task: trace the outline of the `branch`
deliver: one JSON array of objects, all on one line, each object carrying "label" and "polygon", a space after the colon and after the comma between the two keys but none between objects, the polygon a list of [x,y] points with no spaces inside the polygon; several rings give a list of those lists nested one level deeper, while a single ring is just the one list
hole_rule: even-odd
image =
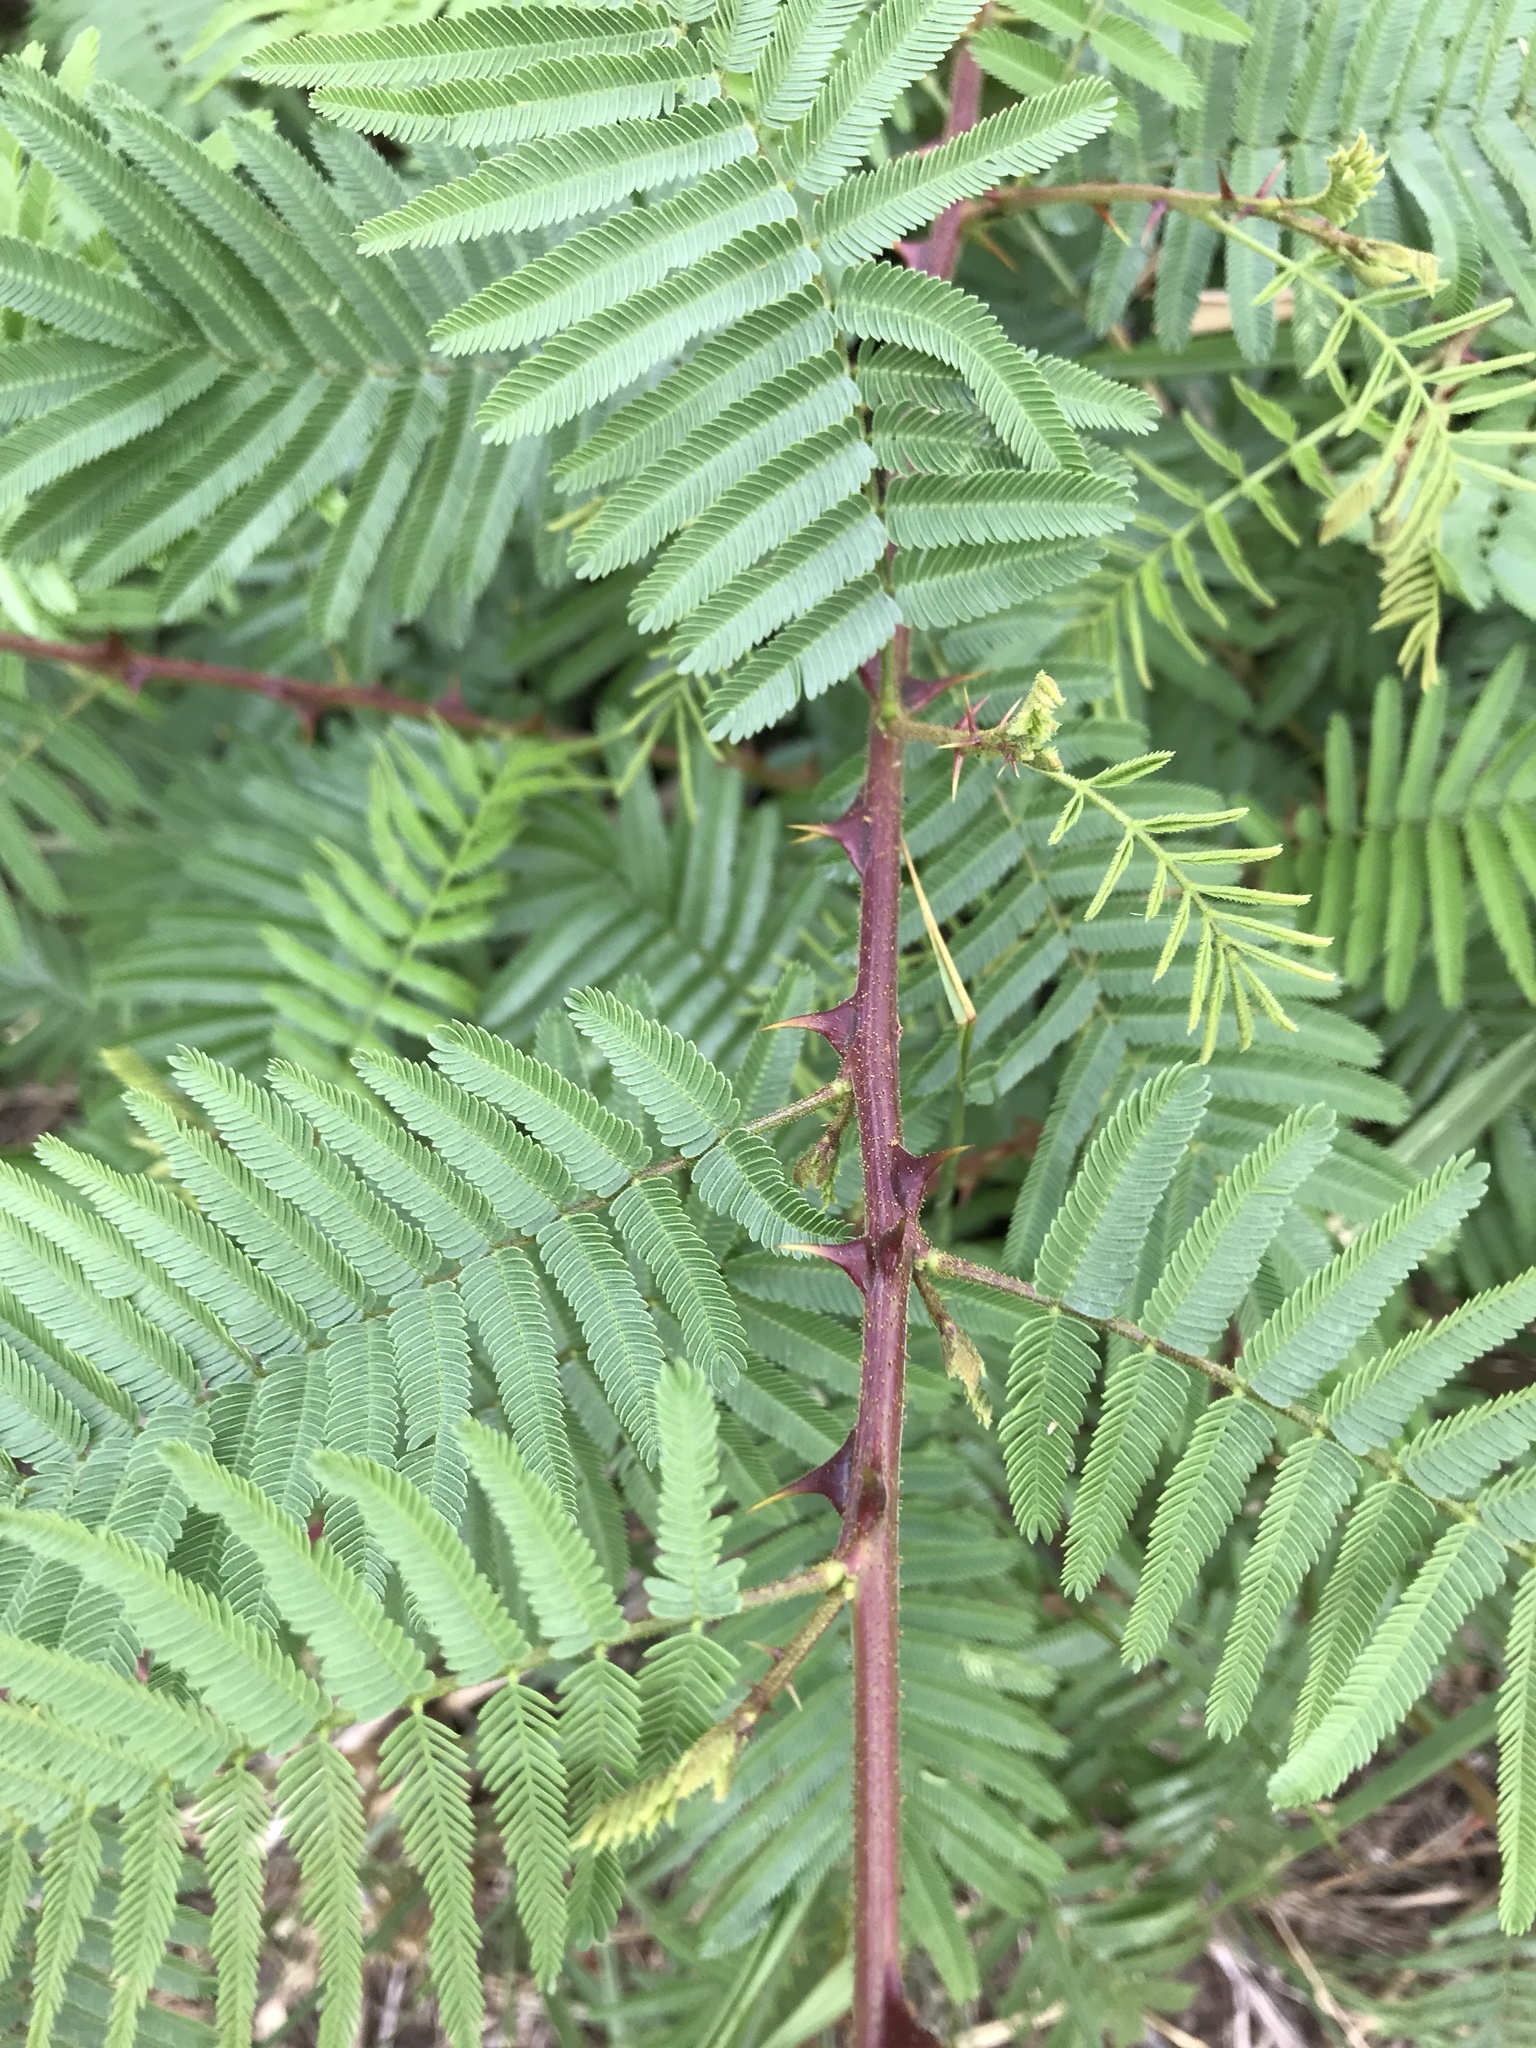
[{"label": "branch", "polygon": [[[1059,1312],[1103,1334],[1114,1335],[1144,1351],[1151,1351],[1199,1374],[1233,1394],[1239,1394],[1276,1416],[1337,1444],[1350,1456],[1409,1486],[1437,1510],[1452,1519],[1484,1526],[1475,1504],[1431,1493],[1412,1478],[1388,1451],[1378,1448],[1356,1453],[1336,1435],[1324,1414],[1299,1403],[1277,1403],[1258,1393],[1236,1368],[1174,1346],[1124,1317],[1093,1315],[1038,1289],[1027,1281],[938,1249],[932,1249],[920,1261],[924,1268],[938,1277],[965,1281],[1012,1295],[1042,1309]],[[1527,1565],[1536,1564],[1536,1546],[1489,1531],[1504,1549]]]},{"label": "branch", "polygon": [[533,729],[537,721],[511,722],[476,713],[456,700],[456,692],[433,703],[396,695],[375,686],[331,684],[247,669],[175,658],[134,649],[116,635],[91,643],[65,643],[0,632],[0,651],[109,676],[136,692],[147,683],[161,682],[212,687],[259,695],[287,706],[308,722],[330,710],[355,709],[420,720],[439,720],[462,731],[508,736]]}]

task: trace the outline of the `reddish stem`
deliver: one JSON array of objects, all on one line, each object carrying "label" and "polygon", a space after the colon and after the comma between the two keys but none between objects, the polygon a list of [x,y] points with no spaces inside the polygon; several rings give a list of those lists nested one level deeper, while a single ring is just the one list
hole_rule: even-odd
[{"label": "reddish stem", "polygon": [[[852,1440],[848,1495],[839,1550],[853,1573],[855,1966],[851,2048],[897,2048],[929,2039],[904,1999],[901,1957],[901,1821],[899,1630],[899,1496],[908,1302],[914,1256],[923,1246],[918,1222],[926,1171],[904,1151],[900,1103],[898,941],[902,846],[903,741],[885,722],[902,709],[908,669],[908,634],[898,628],[888,680],[872,662],[864,674],[873,701],[866,780],[843,842],[862,873],[857,983],[850,1005],[853,1028],[842,1059],[858,1118],[864,1185],[864,1316],[860,1401]],[[979,114],[982,74],[964,46],[954,57],[944,140],[973,128]],[[965,210],[957,204],[938,218],[927,241],[908,253],[912,266],[948,279],[958,260]]]},{"label": "reddish stem", "polygon": [[476,713],[464,705],[456,690],[434,703],[398,696],[373,686],[334,684],[164,656],[135,649],[114,636],[93,643],[63,643],[0,632],[0,651],[111,675],[135,690],[153,680],[221,688],[261,695],[284,704],[308,720],[329,710],[361,709],[399,717],[437,719],[464,731],[506,734],[528,728]]},{"label": "reddish stem", "polygon": [[[950,205],[936,220],[925,243],[918,245],[910,260],[911,266],[947,279],[952,277],[958,261],[963,228],[971,207],[963,200]],[[942,139],[948,141],[974,127],[979,115],[983,73],[964,44],[956,52],[951,69],[949,108]]]},{"label": "reddish stem", "polygon": [[854,1575],[854,1856],[856,1909],[853,2048],[888,2048],[903,2007],[900,1934],[900,1792],[898,1619],[898,1501],[907,1311],[919,1190],[901,1186],[902,1138],[899,1085],[898,920],[901,868],[903,742],[882,730],[878,703],[871,718],[867,777],[858,809],[864,856],[854,1033],[843,1061],[859,1120],[865,1203],[864,1333],[860,1403],[853,1437],[849,1494],[839,1549]]}]

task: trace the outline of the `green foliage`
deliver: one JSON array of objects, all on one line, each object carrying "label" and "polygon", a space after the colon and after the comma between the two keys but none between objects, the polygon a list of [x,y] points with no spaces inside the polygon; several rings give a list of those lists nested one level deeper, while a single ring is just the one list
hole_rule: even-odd
[{"label": "green foliage", "polygon": [[[937,2033],[1007,2024],[1079,2048],[1171,2025],[1210,1938],[1290,1972],[1267,1915],[1297,1860],[1498,1738],[1502,1902],[1449,1915],[1400,1971],[1309,1938],[1338,2011],[1430,2048],[1530,2032],[1533,1320],[1536,1282],[1529,601],[1533,286],[1528,9],[1042,0],[1002,17],[950,0],[516,8],[49,0],[0,82],[0,625],[76,656],[0,659],[0,1048],[9,1136],[72,1125],[0,1164],[0,2033],[113,2047],[250,2041],[281,1949],[313,1978],[322,2048],[352,2039],[375,1946],[458,2045],[540,1989],[554,2030],[678,2048],[789,2047],[835,2030],[850,2006],[848,1599],[867,1502],[834,1532],[863,1369],[856,1281],[914,1254],[901,1487],[904,1936]],[[907,1238],[867,1239],[863,1145],[838,1059],[860,943],[844,854],[897,920],[903,1200],[926,1204]],[[905,710],[904,879],[870,874],[860,668],[887,726]],[[233,687],[165,687],[116,634]]]}]

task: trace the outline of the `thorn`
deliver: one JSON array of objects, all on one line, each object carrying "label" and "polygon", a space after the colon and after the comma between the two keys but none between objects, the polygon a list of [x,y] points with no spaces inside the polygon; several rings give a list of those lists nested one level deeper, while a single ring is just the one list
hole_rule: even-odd
[{"label": "thorn", "polygon": [[832,1009],[811,1013],[806,1013],[767,1024],[759,1028],[766,1030],[796,1028],[815,1031],[826,1039],[840,1057],[846,1054],[852,1041],[857,1021],[854,1002],[850,997]]},{"label": "thorn", "polygon": [[843,849],[856,873],[862,877],[868,850],[868,816],[861,796],[841,817],[829,822],[808,822],[795,825],[793,829],[804,836],[799,843],[812,838],[827,838],[836,841]]},{"label": "thorn", "polygon": [[1222,198],[1229,203],[1236,204],[1238,195],[1234,191],[1230,183],[1224,166],[1218,162],[1217,169],[1218,185]]},{"label": "thorn", "polygon": [[972,1149],[969,1145],[959,1145],[920,1155],[913,1155],[900,1145],[893,1149],[893,1180],[903,1208],[909,1215],[915,1215],[924,1196],[931,1191],[944,1164],[950,1159]]},{"label": "thorn", "polygon": [[866,1239],[860,1238],[847,1243],[816,1242],[781,1245],[780,1251],[820,1257],[840,1267],[859,1289],[861,1293],[866,1291],[871,1267],[870,1247]]},{"label": "thorn", "polygon": [[987,671],[981,670],[958,676],[945,676],[929,680],[908,683],[905,701],[908,709],[915,712],[926,708],[931,702],[950,688],[973,681]]},{"label": "thorn", "polygon": [[819,1495],[831,1503],[840,1516],[844,1513],[847,1505],[854,1436],[851,1430],[841,1447],[828,1460],[752,1506],[747,1512],[755,1512],[762,1507],[792,1496]]}]

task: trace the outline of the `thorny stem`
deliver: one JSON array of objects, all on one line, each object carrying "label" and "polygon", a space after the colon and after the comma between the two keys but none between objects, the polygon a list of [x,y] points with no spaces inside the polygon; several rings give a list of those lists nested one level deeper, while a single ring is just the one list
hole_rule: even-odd
[{"label": "thorny stem", "polygon": [[[906,628],[898,628],[892,647],[862,672],[872,701],[866,783],[844,825],[861,884],[857,979],[845,1013],[849,1030],[840,1050],[858,1121],[864,1188],[864,1235],[859,1247],[864,1304],[860,1398],[852,1436],[839,1553],[852,1577],[854,1768],[854,1992],[850,2048],[894,2048],[926,2038],[904,1997],[901,1955],[901,1856],[898,1506],[908,1303],[914,1257],[923,1242],[918,1222],[927,1164],[911,1159],[902,1142],[899,1053],[898,930],[902,870],[903,740],[893,728],[901,716],[910,655]],[[981,73],[964,46],[952,59],[946,141],[974,127],[980,111]],[[953,206],[937,220],[926,243],[906,252],[914,266],[944,279],[952,276],[960,251],[964,210]]]},{"label": "thorny stem", "polygon": [[871,718],[867,778],[853,821],[862,841],[863,861],[857,982],[852,1002],[854,1028],[843,1060],[858,1116],[865,1196],[863,1350],[860,1392],[840,1550],[856,1580],[853,1619],[855,1965],[852,2048],[889,2048],[904,2012],[900,1939],[900,1794],[898,1632],[898,1498],[908,1296],[921,1188],[898,1185],[902,1160],[897,989],[903,742],[883,729],[877,707]]}]

